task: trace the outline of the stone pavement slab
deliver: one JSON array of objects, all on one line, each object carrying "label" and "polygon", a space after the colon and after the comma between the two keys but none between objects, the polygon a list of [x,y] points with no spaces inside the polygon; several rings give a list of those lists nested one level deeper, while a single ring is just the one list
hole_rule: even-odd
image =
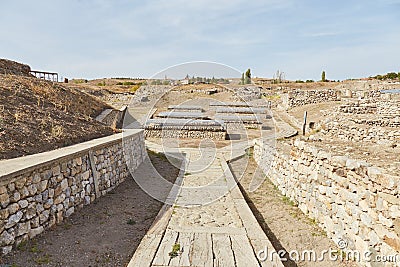
[{"label": "stone pavement slab", "polygon": [[[172,205],[166,204],[151,228],[143,239],[131,260],[128,267],[175,266],[208,266],[212,267],[221,266],[231,267],[238,266],[250,267],[255,266],[283,266],[276,254],[274,258],[261,261],[256,257],[258,252],[267,248],[270,253],[275,251],[272,245],[256,220],[242,195],[226,162],[225,149],[210,151],[202,155],[197,149],[188,149],[182,148],[180,152],[187,154],[186,173],[181,179],[182,184]],[[148,147],[161,152],[164,148],[156,144],[148,143]],[[243,155],[245,145],[237,145],[237,151],[241,150]],[[203,157],[207,160],[203,161],[198,159]],[[235,156],[241,154],[237,152]]]}]

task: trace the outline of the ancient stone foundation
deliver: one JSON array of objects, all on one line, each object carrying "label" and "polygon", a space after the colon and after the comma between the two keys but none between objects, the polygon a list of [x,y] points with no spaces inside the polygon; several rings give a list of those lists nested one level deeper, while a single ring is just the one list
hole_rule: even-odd
[{"label": "ancient stone foundation", "polygon": [[[400,177],[389,174],[382,169],[374,167],[365,162],[359,161],[343,156],[335,156],[314,147],[308,143],[297,140],[289,147],[274,150],[260,140],[256,140],[254,150],[254,158],[270,179],[285,196],[298,203],[299,208],[306,214],[317,221],[327,234],[331,238],[338,244],[341,239],[348,243],[344,250],[350,252],[355,250],[361,253],[369,252],[372,256],[377,255],[398,255],[400,251]],[[362,262],[363,265],[372,266],[369,262]]]},{"label": "ancient stone foundation", "polygon": [[283,108],[288,109],[309,104],[313,104],[334,101],[340,101],[340,92],[336,90],[330,89],[324,90],[294,90],[288,93],[281,96],[282,100],[282,104]]},{"label": "ancient stone foundation", "polygon": [[145,137],[148,138],[172,138],[195,139],[202,139],[221,140],[225,140],[226,138],[226,131],[199,130],[181,129],[146,129],[145,132]]},{"label": "ancient stone foundation", "polygon": [[20,158],[2,161],[0,173],[0,247],[3,254],[10,252],[14,246],[43,232],[72,214],[78,209],[93,202],[97,198],[104,195],[126,179],[130,174],[130,170],[136,169],[145,156],[145,149],[143,132],[135,130],[116,135],[98,139],[57,150]]}]

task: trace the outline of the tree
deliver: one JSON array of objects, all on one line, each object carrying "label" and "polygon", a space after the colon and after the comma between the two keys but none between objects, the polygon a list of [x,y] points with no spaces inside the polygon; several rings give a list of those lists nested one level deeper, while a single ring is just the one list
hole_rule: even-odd
[{"label": "tree", "polygon": [[282,72],[279,70],[278,69],[275,75],[274,73],[274,82],[275,84],[282,83],[282,82],[284,79],[284,72]]},{"label": "tree", "polygon": [[242,73],[241,79],[241,83],[243,86],[245,82],[244,73]]},{"label": "tree", "polygon": [[251,71],[252,70],[248,69],[245,74],[245,82],[246,84],[250,84],[251,82]]},{"label": "tree", "polygon": [[324,70],[322,73],[321,81],[323,82],[326,82],[326,74]]}]

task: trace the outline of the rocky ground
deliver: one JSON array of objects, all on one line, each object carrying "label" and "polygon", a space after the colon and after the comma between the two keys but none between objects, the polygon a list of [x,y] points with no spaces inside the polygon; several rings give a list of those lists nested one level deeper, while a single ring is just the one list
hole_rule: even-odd
[{"label": "rocky ground", "polygon": [[[244,157],[231,163],[230,167],[237,179],[239,179],[244,192],[247,198],[248,203],[260,224],[275,248],[278,251],[283,249],[290,253],[296,251],[314,250],[319,257],[323,250],[338,250],[337,246],[326,235],[316,224],[305,215],[301,211],[295,204],[281,194],[267,178],[255,192],[249,192],[249,185],[253,179],[258,180],[264,177],[263,173],[257,169],[257,165],[252,158]],[[289,260],[284,262],[285,267],[292,266],[302,266],[307,267],[324,266],[357,266],[354,262],[342,261],[330,261],[328,257],[321,261],[293,260],[292,261],[286,253],[285,257]]]},{"label": "rocky ground", "polygon": [[[92,204],[75,213],[59,225],[32,240],[22,243],[11,253],[0,259],[0,266],[18,266],[22,267],[35,266],[126,266],[143,237],[146,233],[163,204],[148,196],[130,177],[107,195],[98,199]],[[163,157],[158,154],[150,153],[151,161],[159,173],[170,182],[174,182],[180,170],[173,166]],[[148,167],[145,162],[134,174],[145,176]]]}]

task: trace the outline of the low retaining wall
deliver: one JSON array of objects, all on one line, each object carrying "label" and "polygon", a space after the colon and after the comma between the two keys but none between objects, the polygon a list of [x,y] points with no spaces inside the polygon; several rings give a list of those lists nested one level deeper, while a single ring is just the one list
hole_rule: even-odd
[{"label": "low retaining wall", "polygon": [[148,138],[183,138],[204,139],[221,140],[225,140],[226,136],[226,131],[221,131],[201,130],[179,129],[169,129],[163,128],[165,129],[145,129],[145,137]]},{"label": "low retaining wall", "polygon": [[400,116],[400,101],[396,100],[367,99],[369,100],[362,100],[350,101],[344,104],[339,107],[339,111],[343,113],[360,114],[372,114],[389,115],[393,116],[395,115]]},{"label": "low retaining wall", "polygon": [[89,204],[99,197],[104,195],[126,179],[130,174],[130,170],[134,170],[143,160],[146,154],[142,130],[132,130],[125,133],[102,138],[57,150],[15,159],[0,161],[0,247],[3,254],[10,252],[14,246],[43,232],[84,206]]},{"label": "low retaining wall", "polygon": [[326,89],[324,90],[294,90],[288,93],[281,96],[282,102],[282,108],[288,109],[309,104],[313,104],[334,101],[340,101],[340,91],[331,89]]},{"label": "low retaining wall", "polygon": [[379,142],[384,141],[400,141],[400,130],[398,126],[400,123],[399,121],[394,121],[387,119],[378,120],[375,125],[373,120],[357,120],[344,117],[342,118],[338,118],[334,121],[327,122],[324,124],[322,133],[337,137],[343,140],[360,142],[363,141]]},{"label": "low retaining wall", "polygon": [[[357,251],[363,254],[370,251],[372,260],[375,255],[400,255],[400,200],[399,196],[400,186],[400,177],[387,174],[384,170],[372,166],[368,163],[351,159],[344,156],[335,156],[318,149],[305,142],[296,140],[289,151],[282,149],[275,150],[257,140],[254,147],[254,158],[266,174],[284,195],[297,202],[300,209],[311,218],[315,219],[331,238],[338,244],[340,240],[344,240],[349,244],[344,250],[348,252]],[[271,168],[264,170],[265,166],[269,166],[268,162],[272,162]],[[376,266],[364,261],[362,265]],[[366,259],[361,256],[361,261]]]}]

